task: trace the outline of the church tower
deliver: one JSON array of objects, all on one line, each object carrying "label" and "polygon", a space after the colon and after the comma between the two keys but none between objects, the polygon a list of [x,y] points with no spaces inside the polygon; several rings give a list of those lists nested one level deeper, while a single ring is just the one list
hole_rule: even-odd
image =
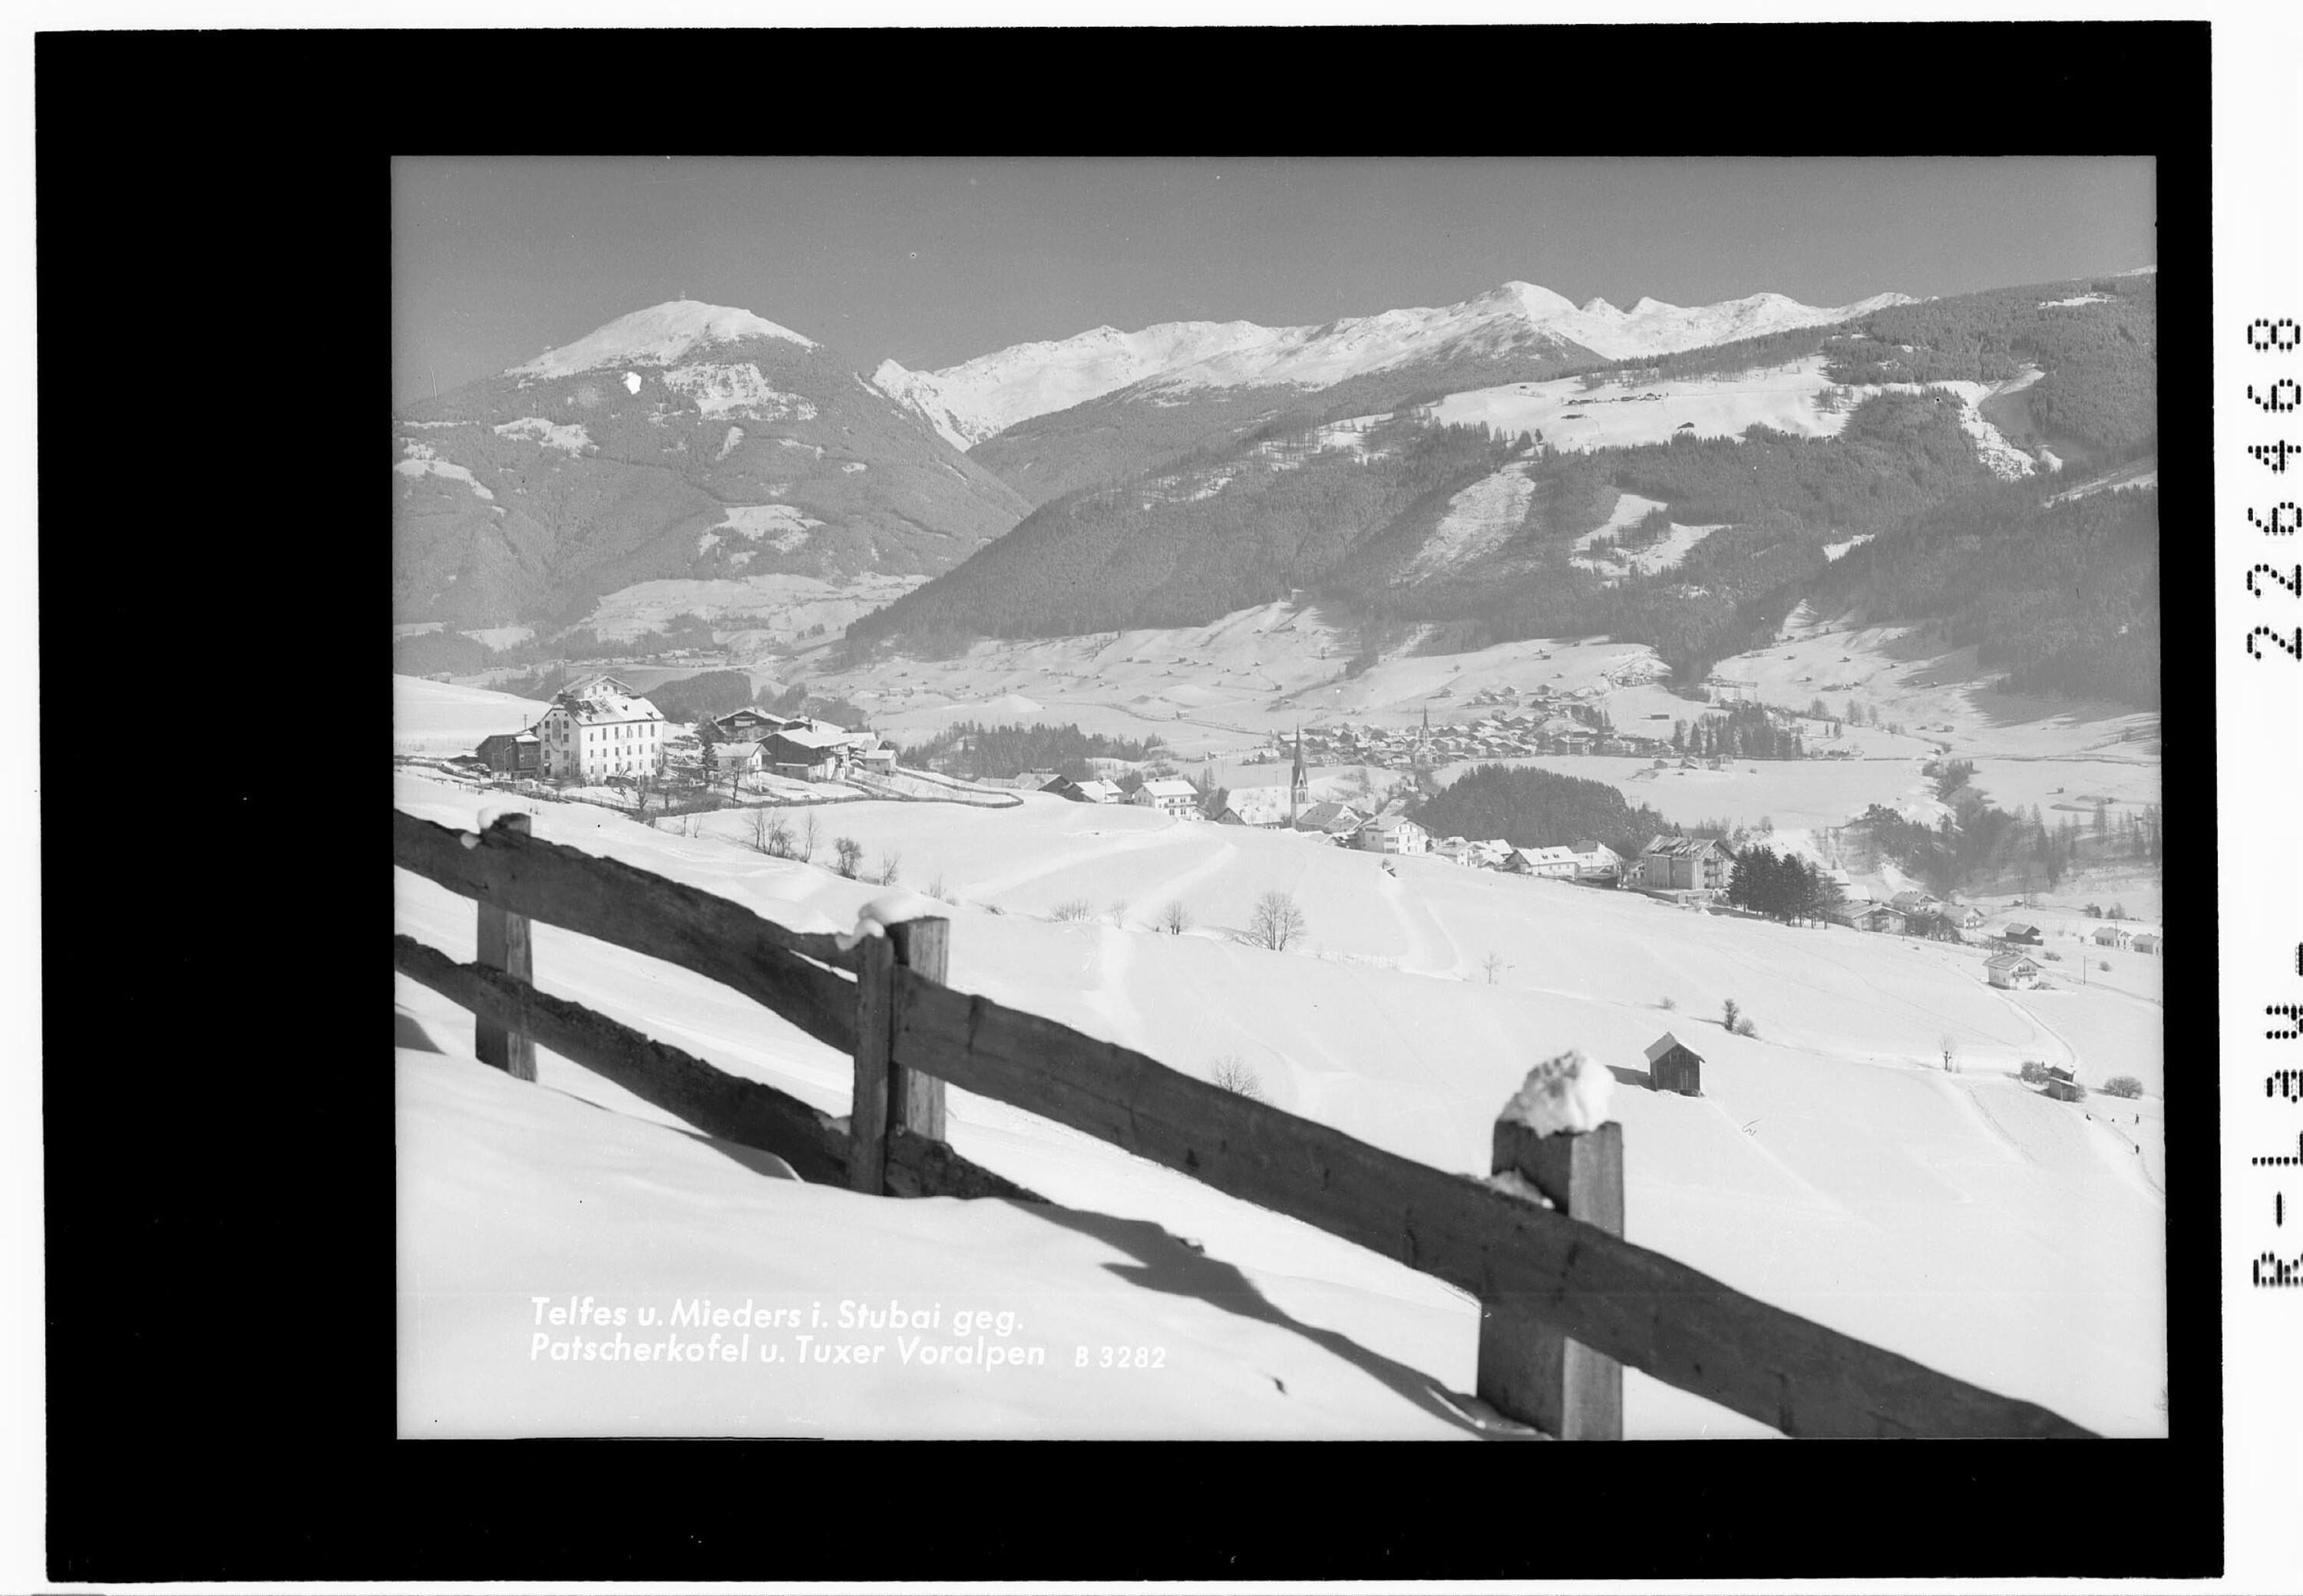
[{"label": "church tower", "polygon": [[1289,790],[1289,826],[1293,831],[1301,808],[1308,806],[1309,799],[1307,774],[1303,762],[1300,723],[1295,731],[1293,768]]}]

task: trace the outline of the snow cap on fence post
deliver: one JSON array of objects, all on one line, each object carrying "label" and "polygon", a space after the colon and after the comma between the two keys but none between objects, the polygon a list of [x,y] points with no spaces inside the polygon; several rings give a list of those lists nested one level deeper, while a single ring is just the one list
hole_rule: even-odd
[{"label": "snow cap on fence post", "polygon": [[933,899],[906,891],[897,891],[877,896],[861,907],[854,930],[838,933],[836,942],[843,951],[851,950],[867,937],[885,937],[888,926],[917,919],[944,917],[948,913],[947,906]]},{"label": "snow cap on fence post", "polygon": [[1612,1073],[1578,1049],[1572,1049],[1540,1061],[1531,1069],[1518,1094],[1506,1105],[1498,1119],[1527,1127],[1540,1136],[1593,1131],[1607,1120],[1615,1082]]}]

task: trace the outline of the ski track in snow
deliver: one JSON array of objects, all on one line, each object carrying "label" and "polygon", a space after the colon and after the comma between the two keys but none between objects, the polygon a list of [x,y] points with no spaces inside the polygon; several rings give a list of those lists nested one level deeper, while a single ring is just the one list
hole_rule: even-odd
[{"label": "ski track in snow", "polygon": [[[1379,885],[1397,922],[1409,950],[1396,967],[1406,973],[1437,978],[1460,978],[1466,971],[1459,946],[1419,895],[1411,892],[1404,880],[1388,874],[1383,875]],[[1435,953],[1434,937],[1446,947],[1447,963],[1440,963]]]},{"label": "ski track in snow", "polygon": [[[1217,851],[1201,863],[1161,882],[1145,891],[1142,899],[1145,907],[1155,913],[1166,904],[1180,898],[1193,887],[1219,873],[1238,857],[1237,846],[1227,840],[1219,843]],[[1164,832],[1150,834],[1154,838],[1172,841],[1195,841],[1200,840],[1187,836],[1179,839]],[[1178,821],[1177,826],[1189,826],[1194,823]]]},{"label": "ski track in snow", "polygon": [[1135,957],[1130,933],[1116,927],[1096,926],[1099,944],[1095,964],[1097,985],[1084,995],[1084,1002],[1109,1026],[1112,1039],[1125,1046],[1144,1051],[1142,1014],[1128,994],[1127,975]]},{"label": "ski track in snow", "polygon": [[1101,859],[1115,853],[1160,847],[1177,840],[1165,832],[1152,832],[1117,836],[1108,833],[1090,833],[1092,840],[1085,847],[1039,860],[1025,868],[1001,875],[976,879],[964,883],[961,889],[983,898],[1008,891],[1017,887],[1072,867]]}]

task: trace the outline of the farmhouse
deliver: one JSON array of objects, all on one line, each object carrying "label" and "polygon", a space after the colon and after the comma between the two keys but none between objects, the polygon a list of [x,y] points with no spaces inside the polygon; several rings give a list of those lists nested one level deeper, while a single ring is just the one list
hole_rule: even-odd
[{"label": "farmhouse", "polygon": [[2002,927],[1998,934],[2004,941],[2036,945],[2041,942],[2041,933],[2037,925],[2024,922],[2010,921]]},{"label": "farmhouse", "polygon": [[1572,879],[1577,874],[1578,866],[1573,851],[1563,845],[1532,849],[1518,848],[1512,850],[1503,867],[1507,873],[1551,879]]},{"label": "farmhouse", "polygon": [[1058,795],[1072,801],[1093,803],[1119,803],[1123,796],[1115,783],[1103,780],[1077,781],[1059,775],[1041,787],[1040,790]]},{"label": "farmhouse", "polygon": [[828,780],[837,778],[856,753],[856,736],[838,728],[793,727],[770,733],[756,743],[763,761],[780,773],[806,780]]},{"label": "farmhouse", "polygon": [[711,723],[728,739],[756,742],[773,732],[781,730],[796,722],[785,717],[769,714],[754,708],[744,708],[713,719]]},{"label": "farmhouse", "polygon": [[716,778],[725,778],[734,774],[751,774],[763,769],[762,744],[756,741],[736,739],[712,745],[710,748],[711,775]]},{"label": "farmhouse", "polygon": [[1254,827],[1285,826],[1288,815],[1290,789],[1286,784],[1232,789],[1226,800],[1237,817],[1237,823]]},{"label": "farmhouse", "polygon": [[1603,843],[1593,840],[1573,843],[1571,852],[1575,863],[1575,878],[1583,881],[1615,882],[1621,878],[1624,866],[1622,857]]},{"label": "farmhouse", "polygon": [[2036,986],[2040,975],[2039,967],[2027,956],[2019,953],[2008,952],[1996,955],[1987,961],[1987,980],[1992,986],[2013,989],[2028,989]]},{"label": "farmhouse", "polygon": [[1467,846],[1464,864],[1474,867],[1499,870],[1504,868],[1513,851],[1511,846],[1503,839],[1471,841]]},{"label": "farmhouse", "polygon": [[1329,840],[1347,844],[1364,823],[1364,817],[1348,805],[1337,802],[1320,802],[1300,813],[1295,824],[1296,831],[1323,832]]},{"label": "farmhouse", "polygon": [[1659,1092],[1671,1092],[1691,1096],[1700,1096],[1701,1058],[1666,1032],[1645,1050],[1653,1090]]},{"label": "farmhouse", "polygon": [[2157,933],[2144,933],[2135,935],[2132,945],[2132,951],[2157,956],[2163,955],[2164,935]]},{"label": "farmhouse", "polygon": [[1875,904],[1852,914],[1846,923],[1861,931],[1878,933],[1902,934],[1910,929],[1910,917],[1902,911],[1888,904]]},{"label": "farmhouse", "polygon": [[1428,851],[1429,833],[1417,823],[1396,815],[1383,815],[1367,822],[1356,831],[1355,839],[1358,847],[1364,850],[1394,855],[1420,855]]},{"label": "farmhouse", "polygon": [[546,777],[586,779],[612,776],[654,775],[662,772],[664,719],[652,704],[613,678],[595,675],[564,688],[536,727]]},{"label": "farmhouse", "polygon": [[2131,928],[2114,925],[2099,926],[2093,933],[2092,942],[2098,946],[2123,950],[2131,946],[2135,934]]},{"label": "farmhouse", "polygon": [[1172,777],[1146,781],[1128,801],[1135,806],[1150,807],[1172,817],[1187,817],[1198,812],[1199,796],[1189,781]]},{"label": "farmhouse", "polygon": [[476,754],[494,772],[519,775],[535,775],[541,772],[541,739],[532,730],[493,735],[482,740]]}]

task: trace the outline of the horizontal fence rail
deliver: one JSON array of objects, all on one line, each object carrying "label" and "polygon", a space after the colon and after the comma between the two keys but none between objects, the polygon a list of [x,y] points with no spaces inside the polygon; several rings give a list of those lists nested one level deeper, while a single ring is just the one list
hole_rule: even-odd
[{"label": "horizontal fence rail", "polygon": [[[395,936],[395,967],[496,1025],[599,1072],[710,1134],[777,1153],[804,1176],[894,1193],[1039,1198],[952,1153],[941,1140],[942,1081],[1034,1113],[1439,1278],[1479,1297],[1491,1330],[1533,1322],[1589,1351],[1581,1367],[1631,1366],[1797,1437],[2085,1438],[2091,1433],[2037,1405],[1996,1395],[1757,1299],[1620,1235],[1620,1151],[1613,1157],[1615,1197],[1587,1223],[1473,1178],[1425,1166],[1049,1020],[941,984],[943,921],[915,922],[931,962],[908,968],[907,933],[841,950],[830,935],[790,932],[715,895],[498,825],[476,840],[395,810],[395,862],[468,897],[674,963],[745,993],[856,1060],[857,1105],[873,1123],[848,1126],[772,1088],[732,1076],[495,968],[461,965],[409,938]],[[1591,1406],[1590,1434],[1607,1433],[1605,1398]]]},{"label": "horizontal fence rail", "polygon": [[[526,1031],[539,1046],[583,1066],[713,1137],[776,1154],[806,1182],[846,1186],[849,1170],[849,1135],[846,1123],[765,1084],[737,1077],[595,1011],[477,964],[460,964],[414,938],[394,935],[395,968],[497,1026]],[[962,1157],[947,1145],[895,1127],[887,1137],[886,1186],[900,1196],[999,1197],[1040,1203],[1046,1199]]]},{"label": "horizontal fence rail", "polygon": [[772,1009],[817,1040],[843,1051],[852,1051],[856,1037],[855,985],[825,966],[853,968],[856,958],[828,933],[796,932],[771,922],[734,902],[612,860],[495,827],[477,849],[464,847],[460,832],[394,810],[394,862],[466,897],[664,960],[727,985]]}]

